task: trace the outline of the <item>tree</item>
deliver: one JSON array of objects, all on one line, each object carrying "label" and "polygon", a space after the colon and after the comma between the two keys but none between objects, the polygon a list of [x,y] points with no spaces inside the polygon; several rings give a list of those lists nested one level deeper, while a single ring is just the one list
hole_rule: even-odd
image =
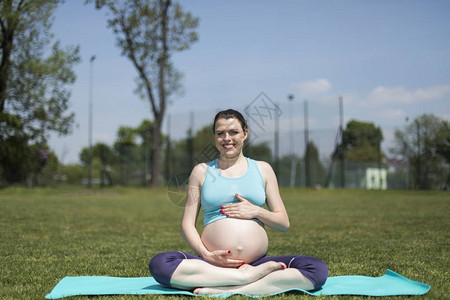
[{"label": "tree", "polygon": [[[124,0],[120,1],[110,0],[95,0],[97,8],[107,7],[110,17],[107,23],[116,36],[116,41],[121,50],[123,55],[130,59],[138,74],[138,83],[137,92],[150,103],[153,114],[151,151],[152,151],[150,164],[152,171],[151,186],[157,186],[160,170],[161,150],[161,128],[166,109],[167,98],[181,87],[180,82],[181,75],[174,67],[171,61],[172,56],[175,51],[181,51],[189,48],[191,44],[197,40],[197,34],[194,30],[198,25],[198,19],[183,11],[180,5],[176,3],[172,4],[171,0]],[[95,1],[94,0],[86,0],[88,4]]]},{"label": "tree", "polygon": [[442,120],[441,127],[440,125],[436,133],[436,140],[435,138],[436,143],[435,148],[436,146],[436,153],[442,157],[446,162],[448,164],[450,164],[450,124],[447,120]]},{"label": "tree", "polygon": [[345,159],[351,161],[372,163],[380,162],[382,156],[381,149],[381,143],[383,139],[382,130],[374,125],[374,123],[352,120],[347,123],[346,129],[343,132],[343,146]]},{"label": "tree", "polygon": [[[280,186],[285,187],[291,187],[291,177],[293,166],[296,170],[294,179],[293,184],[294,182],[294,187],[299,185],[302,180],[302,172],[303,170],[301,164],[301,158],[294,154],[288,154],[284,155],[278,159],[278,163],[279,167],[277,175],[278,181]],[[294,166],[293,161],[295,164]]]},{"label": "tree", "polygon": [[149,149],[151,149],[152,131],[152,121],[144,119],[139,126],[135,129],[135,133],[140,137],[141,143],[140,147],[141,151],[142,162],[141,166],[144,166],[143,177],[142,181],[144,186],[146,186],[149,179],[151,179],[151,175],[149,167],[150,157],[151,154]]},{"label": "tree", "polygon": [[80,61],[78,47],[61,48],[60,41],[54,41],[50,31],[52,23],[52,14],[61,0],[2,0],[0,4],[0,118],[0,158],[3,177],[6,182],[15,182],[23,180],[27,172],[31,172],[30,167],[34,158],[33,149],[45,150],[49,132],[54,131],[61,135],[65,135],[70,133],[74,120],[74,113],[67,113],[70,95],[68,88],[75,80],[75,74],[71,68]]},{"label": "tree", "polygon": [[[189,174],[192,169],[196,164],[204,162],[209,162],[217,158],[220,154],[215,145],[214,139],[214,135],[212,131],[212,124],[208,124],[198,130],[193,135],[190,128],[188,131],[188,137],[175,142],[171,151],[171,156],[170,169],[175,171],[176,174],[166,174],[169,179],[173,176],[180,173]],[[261,160],[270,161],[271,157],[271,151],[266,142],[264,142],[257,144],[249,142],[246,142],[244,148],[244,153],[245,155],[254,159]]]},{"label": "tree", "polygon": [[346,129],[342,131],[342,136],[338,135],[336,147],[332,155],[325,184],[327,188],[332,180],[336,161],[340,160],[340,181],[341,187],[346,187],[346,178],[345,174],[348,168],[346,162],[350,162],[354,165],[358,165],[354,170],[361,169],[361,163],[368,164],[377,163],[380,169],[383,155],[381,148],[381,143],[383,139],[382,130],[374,125],[373,123],[353,120],[347,123]]},{"label": "tree", "polygon": [[[245,144],[243,152],[246,157],[251,157],[252,159],[265,161],[269,163],[272,159],[272,152],[269,146],[269,142],[262,142],[257,144],[252,142],[249,142]],[[249,140],[248,138],[247,141]]]},{"label": "tree", "polygon": [[[442,126],[438,129],[436,136],[436,151],[437,155],[441,156],[444,161],[445,161],[447,165],[450,165],[450,123],[447,121],[443,120],[442,122]],[[450,189],[450,172],[448,172],[448,174],[446,182],[443,188],[443,189],[448,190]]]},{"label": "tree", "polygon": [[321,183],[326,175],[326,171],[324,167],[320,161],[319,155],[319,151],[316,145],[310,140],[307,145],[304,159],[305,163],[305,186],[310,187]]},{"label": "tree", "polygon": [[443,188],[448,188],[450,175],[448,169],[445,163],[449,164],[450,127],[449,122],[431,114],[423,114],[410,123],[402,130],[395,130],[395,146],[389,151],[394,155],[404,159],[409,163],[410,169],[411,187],[420,189]]},{"label": "tree", "polygon": [[125,126],[122,126],[118,128],[117,139],[114,145],[115,150],[119,153],[120,157],[121,165],[122,170],[121,171],[122,176],[121,177],[122,184],[126,185],[127,181],[127,172],[128,166],[132,165],[135,159],[136,145],[135,140],[136,142],[136,132],[134,128],[129,127]]},{"label": "tree", "polygon": [[[210,161],[218,157],[219,153],[215,146],[214,141],[213,133],[211,129],[213,125],[209,124],[204,126],[193,134],[191,129],[188,130],[188,137],[184,139],[175,142],[173,146],[172,156],[174,157],[173,162],[171,166],[171,170],[175,170],[176,173],[189,173],[196,164]],[[176,174],[166,174],[170,177]]]},{"label": "tree", "polygon": [[[114,184],[110,173],[112,164],[117,160],[117,156],[113,149],[107,145],[103,143],[96,143],[92,148],[93,166],[98,166],[99,170],[98,171],[100,178],[100,186],[110,185]],[[81,150],[80,155],[79,155],[82,166],[89,166],[89,148],[86,147]]]}]

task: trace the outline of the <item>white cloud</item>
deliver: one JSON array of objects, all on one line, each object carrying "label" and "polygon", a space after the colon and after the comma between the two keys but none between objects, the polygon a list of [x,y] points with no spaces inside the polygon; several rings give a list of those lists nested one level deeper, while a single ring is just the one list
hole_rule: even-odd
[{"label": "white cloud", "polygon": [[301,97],[306,97],[324,93],[330,90],[332,87],[331,83],[326,79],[317,79],[315,80],[297,83],[293,84],[293,87],[298,90]]},{"label": "white cloud", "polygon": [[410,104],[424,102],[433,100],[440,99],[450,92],[450,85],[443,85],[441,86],[434,86],[410,91],[403,87],[397,87],[391,88],[380,86],[377,87],[368,95],[363,104],[365,106],[379,106],[401,104]]}]

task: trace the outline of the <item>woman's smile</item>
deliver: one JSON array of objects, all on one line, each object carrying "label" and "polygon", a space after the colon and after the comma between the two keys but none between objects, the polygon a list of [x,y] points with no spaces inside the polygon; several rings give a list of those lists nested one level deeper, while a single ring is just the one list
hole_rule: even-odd
[{"label": "woman's smile", "polygon": [[223,147],[227,150],[235,149],[234,148],[234,144],[223,144]]}]

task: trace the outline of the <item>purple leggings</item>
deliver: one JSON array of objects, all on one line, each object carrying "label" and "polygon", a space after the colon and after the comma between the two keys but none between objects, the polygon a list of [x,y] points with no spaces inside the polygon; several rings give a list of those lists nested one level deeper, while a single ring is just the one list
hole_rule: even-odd
[{"label": "purple leggings", "polygon": [[[284,262],[288,268],[295,268],[311,281],[314,285],[314,289],[319,289],[326,281],[328,274],[328,269],[326,264],[319,259],[307,256],[291,255],[286,255],[282,256],[264,256],[250,264],[256,266],[269,261]],[[197,259],[205,261],[204,259],[195,255],[189,253],[178,251],[177,251],[156,254],[151,260],[149,264],[150,272],[157,282],[165,286],[170,286],[170,280],[172,275],[183,259]]]}]

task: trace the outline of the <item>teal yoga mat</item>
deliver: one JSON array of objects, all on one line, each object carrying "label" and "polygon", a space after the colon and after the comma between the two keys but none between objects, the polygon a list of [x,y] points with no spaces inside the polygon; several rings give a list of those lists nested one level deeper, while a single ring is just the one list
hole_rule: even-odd
[{"label": "teal yoga mat", "polygon": [[[120,277],[90,276],[81,276],[79,277],[66,277],[61,280],[46,297],[48,299],[57,299],[71,296],[82,295],[108,295],[131,294],[150,294],[185,295],[196,296],[192,292],[185,291],[163,287],[155,281],[153,277],[124,278]],[[423,295],[429,291],[430,286],[423,283],[411,280],[396,273],[388,269],[383,276],[379,277],[355,276],[357,275],[329,277],[322,289],[315,291],[309,292],[299,289],[292,289],[280,292],[280,293],[296,291],[312,295],[351,295],[374,296],[415,295]],[[225,298],[234,294],[219,294],[212,296]],[[260,297],[253,295],[245,295],[251,297]]]}]

